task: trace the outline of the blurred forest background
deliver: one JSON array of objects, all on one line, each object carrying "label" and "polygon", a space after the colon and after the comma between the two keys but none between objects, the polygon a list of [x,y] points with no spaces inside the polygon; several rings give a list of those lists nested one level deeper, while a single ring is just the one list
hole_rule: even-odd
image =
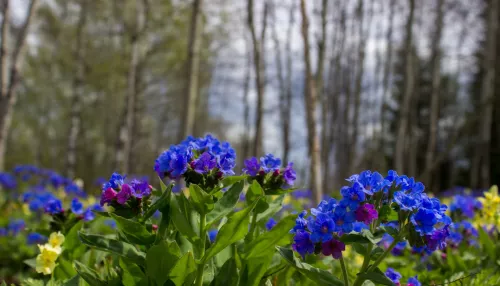
[{"label": "blurred forest background", "polygon": [[422,180],[430,191],[438,192],[458,185],[481,189],[500,182],[500,88],[500,18],[499,0],[98,0],[1,0],[0,105],[0,166],[6,171],[18,164],[30,164],[53,169],[84,180],[88,189],[98,177],[107,177],[112,171],[153,176],[153,162],[160,152],[189,135],[200,136],[208,132],[228,141],[236,148],[240,167],[245,158],[270,152],[295,163],[301,187],[312,189],[316,197],[339,189],[346,177],[365,169],[384,171],[394,169]]}]

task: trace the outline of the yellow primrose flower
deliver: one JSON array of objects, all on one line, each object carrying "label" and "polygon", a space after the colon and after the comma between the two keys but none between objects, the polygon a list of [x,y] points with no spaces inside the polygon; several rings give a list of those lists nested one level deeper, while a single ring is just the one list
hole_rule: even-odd
[{"label": "yellow primrose flower", "polygon": [[65,238],[63,234],[60,233],[62,232],[56,232],[58,233],[53,232],[50,236],[48,242],[48,244],[54,248],[59,247],[64,243]]},{"label": "yellow primrose flower", "polygon": [[53,271],[56,265],[55,261],[57,260],[59,253],[56,248],[51,247],[51,246],[47,244],[45,245],[38,245],[40,252],[36,259],[36,270],[38,273],[42,273],[45,275],[50,275]]}]

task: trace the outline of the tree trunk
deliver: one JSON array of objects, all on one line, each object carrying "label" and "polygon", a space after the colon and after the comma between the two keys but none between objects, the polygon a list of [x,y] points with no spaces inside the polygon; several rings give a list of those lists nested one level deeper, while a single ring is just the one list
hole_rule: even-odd
[{"label": "tree trunk", "polygon": [[293,86],[292,79],[293,74],[292,67],[292,57],[293,59],[291,48],[293,33],[293,28],[295,21],[295,13],[296,5],[294,0],[289,11],[289,23],[287,31],[287,40],[285,49],[286,57],[286,91],[284,100],[282,108],[282,125],[283,147],[283,162],[287,163],[289,160],[289,153],[291,148],[290,139],[290,127],[291,113],[293,92],[292,91]]},{"label": "tree trunk", "polygon": [[262,121],[264,113],[264,109],[263,105],[264,101],[265,67],[263,56],[263,51],[266,27],[267,25],[267,11],[268,7],[267,2],[264,4],[263,25],[261,35],[260,44],[257,38],[255,29],[253,5],[253,0],[248,0],[247,11],[247,23],[251,35],[253,47],[253,55],[255,74],[255,86],[257,90],[257,104],[255,122],[255,130],[253,155],[258,156],[262,153]]},{"label": "tree trunk", "polygon": [[358,57],[358,67],[355,81],[354,102],[353,125],[353,131],[351,137],[349,148],[349,173],[353,173],[354,171],[356,155],[356,148],[358,139],[359,119],[359,111],[361,103],[362,88],[363,80],[364,69],[365,49],[366,38],[363,31],[363,23],[364,17],[363,0],[359,0],[357,11],[358,32],[359,36]]},{"label": "tree trunk", "polygon": [[491,138],[492,127],[493,107],[495,92],[494,84],[496,61],[496,53],[499,4],[497,0],[490,0],[487,10],[488,14],[487,26],[486,49],[483,65],[484,73],[481,85],[481,105],[484,106],[481,111],[482,116],[479,127],[479,142],[476,151],[475,158],[478,168],[478,176],[474,176],[472,182],[472,187],[490,188],[490,160]]},{"label": "tree trunk", "polygon": [[404,46],[405,48],[405,64],[404,87],[404,92],[402,102],[400,109],[400,117],[397,131],[396,144],[394,156],[394,165],[397,172],[405,173],[404,164],[405,146],[408,135],[410,107],[414,82],[413,76],[412,49],[412,29],[414,16],[415,0],[409,0],[410,10],[406,25],[406,37]]},{"label": "tree trunk", "polygon": [[[1,90],[2,92],[0,102],[0,170],[4,169],[6,146],[12,120],[14,109],[13,111],[17,98],[16,90],[19,84],[20,76],[21,55],[23,54],[26,46],[25,44],[29,26],[35,13],[35,10],[38,0],[32,0],[29,7],[27,17],[19,32],[11,62],[10,70],[9,71],[10,75],[5,75],[7,68],[7,59],[6,59],[8,52],[2,41],[2,49],[0,63],[2,66],[0,69],[2,72],[1,78],[2,84]],[[8,36],[8,29],[9,9],[8,2],[4,7],[6,8],[5,12],[7,16],[2,23],[2,40],[6,39]],[[10,1],[4,0],[4,3]]]},{"label": "tree trunk", "polygon": [[314,200],[318,203],[322,198],[321,175],[320,146],[319,137],[316,131],[317,122],[316,115],[316,107],[317,97],[315,84],[312,73],[310,54],[308,29],[309,23],[305,0],[301,0],[300,4],[302,19],[302,23],[301,30],[303,38],[304,46],[305,79],[305,88],[304,97],[306,112],[308,135],[308,147],[310,159],[311,188],[314,195]]},{"label": "tree trunk", "polygon": [[71,98],[71,114],[66,159],[66,176],[71,179],[73,179],[75,175],[77,152],[77,144],[80,133],[81,125],[81,114],[82,106],[81,99],[83,95],[84,68],[83,39],[83,33],[86,21],[87,3],[88,0],[82,0],[80,6],[79,19],[76,32],[76,45],[74,53],[74,75]]},{"label": "tree trunk", "polygon": [[244,130],[242,138],[242,147],[241,166],[243,166],[245,158],[249,157],[250,149],[250,141],[251,137],[249,133],[250,127],[250,103],[248,97],[249,97],[250,83],[251,70],[252,60],[252,53],[248,44],[249,42],[247,37],[245,37],[246,42],[246,46],[248,50],[247,53],[247,62],[245,66],[245,72],[243,90],[243,101],[244,111],[243,115],[244,123]]},{"label": "tree trunk", "polygon": [[196,114],[199,81],[200,49],[202,26],[202,0],[194,0],[192,9],[188,48],[187,69],[187,78],[185,92],[185,106],[184,115],[179,132],[178,142],[182,141],[188,136],[193,134]]},{"label": "tree trunk", "polygon": [[[432,41],[432,54],[431,58],[432,64],[432,83],[431,102],[429,118],[430,122],[429,138],[426,157],[426,166],[430,166],[434,159],[437,142],[438,123],[439,115],[439,99],[441,79],[440,69],[441,53],[440,44],[443,26],[443,10],[444,0],[438,0],[437,13],[435,25],[436,29]],[[432,175],[431,175],[423,181],[429,186],[432,186]]]},{"label": "tree trunk", "polygon": [[385,136],[388,132],[388,126],[387,121],[385,115],[387,108],[387,102],[390,94],[389,89],[389,79],[391,74],[392,66],[392,58],[393,50],[392,41],[393,27],[395,11],[396,0],[391,0],[389,10],[389,23],[386,36],[386,46],[387,44],[386,53],[386,60],[385,60],[382,84],[383,91],[380,118],[381,125],[380,144],[381,148],[384,148],[385,144]]}]

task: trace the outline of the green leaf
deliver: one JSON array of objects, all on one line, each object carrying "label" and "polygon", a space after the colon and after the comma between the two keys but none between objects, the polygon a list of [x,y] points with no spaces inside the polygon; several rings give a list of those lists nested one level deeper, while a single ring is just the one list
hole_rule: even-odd
[{"label": "green leaf", "polygon": [[168,187],[164,185],[162,181],[161,182],[162,185],[165,186],[165,190],[163,190],[161,195],[148,209],[144,214],[144,215],[141,219],[142,222],[146,221],[149,218],[154,215],[154,213],[158,210],[165,209],[163,208],[167,207],[170,201],[171,189],[172,191],[173,184],[169,184],[169,186]]},{"label": "green leaf", "polygon": [[382,239],[382,234],[377,234],[376,236],[369,231],[371,230],[364,229],[361,231],[361,235],[366,238],[371,242],[374,244],[378,244]]},{"label": "green leaf", "polygon": [[148,276],[156,281],[157,285],[162,285],[168,280],[168,276],[171,270],[175,263],[180,257],[180,250],[178,246],[175,242],[169,243],[167,241],[163,241],[156,245],[155,245],[148,250],[146,258],[146,271]]},{"label": "green leaf", "polygon": [[128,286],[141,285],[141,284],[146,282],[146,276],[140,268],[140,267],[133,263],[126,262],[124,259],[120,258],[119,263],[120,266],[123,271],[122,280],[122,282],[124,286]]},{"label": "green leaf", "polygon": [[106,217],[110,217],[108,212],[106,211],[99,211],[93,210],[93,213],[97,214],[99,216]]},{"label": "green leaf", "polygon": [[155,240],[156,236],[147,231],[146,227],[142,224],[138,222],[118,216],[110,212],[111,217],[115,220],[117,224],[117,228],[124,234],[128,241],[135,244],[144,245],[152,244]]},{"label": "green leaf", "polygon": [[80,282],[80,276],[78,275],[76,275],[71,278],[65,281],[62,285],[65,286],[79,286]]},{"label": "green leaf", "polygon": [[59,281],[65,280],[70,278],[76,275],[77,274],[72,265],[72,263],[62,257],[59,257],[57,261],[57,265],[55,269],[54,270],[54,278]]},{"label": "green leaf", "polygon": [[195,209],[199,214],[206,214],[213,210],[214,206],[213,197],[202,190],[199,186],[194,184],[190,184],[189,188],[190,200],[191,203]]},{"label": "green leaf", "polygon": [[398,212],[397,212],[388,205],[385,205],[380,209],[379,216],[380,221],[384,222],[391,221],[397,221],[398,219]]},{"label": "green leaf", "polygon": [[388,226],[380,226],[379,229],[382,230],[382,231],[387,233],[393,237],[393,238],[398,236],[399,235],[399,231],[395,228]]},{"label": "green leaf", "polygon": [[370,240],[369,240],[364,236],[362,234],[356,233],[351,233],[349,234],[345,234],[341,236],[339,240],[343,242],[343,243],[347,245],[350,244],[363,244],[370,243]]},{"label": "green leaf", "polygon": [[[255,257],[250,259],[246,261],[243,268],[240,273],[240,280],[239,285],[244,286],[257,286],[260,284],[261,280],[265,274],[268,269],[273,257],[272,255],[267,255],[269,256]],[[232,284],[235,285],[237,284]]]},{"label": "green leaf", "polygon": [[235,261],[234,258],[230,258],[224,263],[217,274],[212,281],[210,285],[211,286],[219,286],[234,285],[238,285],[239,276],[237,266]]},{"label": "green leaf", "polygon": [[170,209],[170,217],[177,230],[189,241],[195,245],[200,239],[196,234],[190,222],[190,219],[185,212],[183,212],[179,204],[179,200],[183,200],[178,196],[172,196],[171,200]]},{"label": "green leaf", "polygon": [[272,216],[281,210],[282,208],[285,195],[281,195],[269,203],[267,209],[261,213],[260,212],[257,216],[257,222],[264,221],[262,220],[266,221]]},{"label": "green leaf", "polygon": [[393,286],[395,284],[378,268],[377,268],[373,270],[372,271],[358,274],[358,276],[362,277],[364,279],[372,281],[372,282],[380,284],[385,285]]},{"label": "green leaf", "polygon": [[265,196],[265,194],[262,188],[259,183],[255,180],[254,180],[248,189],[246,193],[246,200],[248,204],[249,205],[253,204],[254,201],[258,200],[258,203],[255,208],[255,212],[259,213],[263,212],[269,208],[269,204],[264,200],[261,198]]},{"label": "green leaf", "polygon": [[228,220],[220,229],[217,236],[215,241],[206,252],[201,261],[205,262],[212,257],[221,251],[226,247],[236,242],[241,239],[243,239],[248,232],[249,216],[252,211],[255,207],[259,200],[255,200],[251,205],[240,211],[232,214],[228,216]]},{"label": "green leaf", "polygon": [[239,176],[233,176],[225,177],[222,181],[222,188],[224,188],[235,184],[240,182],[244,184],[244,182],[241,182],[247,178],[247,175],[241,175]]},{"label": "green leaf", "polygon": [[98,235],[85,234],[80,231],[78,234],[81,241],[85,244],[91,247],[104,251],[114,253],[118,255],[129,259],[141,265],[145,265],[145,259],[146,257],[144,253],[137,250],[133,245],[123,242],[111,239],[108,239],[102,236]]},{"label": "green leaf", "polygon": [[494,243],[489,236],[484,230],[482,227],[479,227],[478,229],[479,235],[479,239],[482,245],[488,254],[489,255],[493,256],[494,259],[496,255],[495,247]]},{"label": "green leaf", "polygon": [[276,248],[282,257],[292,266],[298,271],[311,280],[317,283],[317,285],[335,285],[342,286],[345,284],[336,277],[331,274],[328,271],[316,268],[306,263],[302,262],[294,256],[293,251],[289,249],[277,246]]},{"label": "green leaf", "polygon": [[106,282],[100,279],[97,273],[97,272],[78,261],[74,261],[74,266],[80,277],[88,283],[93,286],[106,286],[107,284]]},{"label": "green leaf", "polygon": [[363,256],[365,256],[367,251],[367,249],[363,244],[354,242],[355,243],[351,243],[352,246],[357,253]]},{"label": "green leaf", "polygon": [[80,239],[78,237],[78,231],[82,228],[83,222],[84,221],[79,221],[78,223],[73,226],[65,237],[64,245],[64,249],[67,251],[72,251],[76,249],[77,247],[81,245]]},{"label": "green leaf", "polygon": [[169,279],[176,285],[191,285],[195,279],[196,271],[196,265],[195,261],[191,252],[187,252],[185,255],[180,258],[170,272]]},{"label": "green leaf", "polygon": [[244,181],[239,181],[233,185],[228,191],[224,193],[223,197],[215,203],[214,208],[207,216],[207,225],[211,225],[215,222],[219,221],[223,217],[228,214],[233,210],[237,203],[240,195],[244,187]]},{"label": "green leaf", "polygon": [[290,215],[280,220],[278,224],[269,231],[259,236],[246,246],[243,254],[243,258],[248,259],[253,257],[272,256],[272,252],[268,251],[271,249],[274,249],[275,246],[280,245],[289,244],[291,240],[290,229],[292,229],[295,224],[295,222],[297,215]]},{"label": "green leaf", "polygon": [[384,251],[385,250],[379,247],[376,247],[376,248],[372,250],[370,258],[371,260],[375,260],[379,258],[382,254]]},{"label": "green leaf", "polygon": [[32,258],[30,259],[24,260],[23,262],[27,265],[34,269],[36,268],[36,258]]}]

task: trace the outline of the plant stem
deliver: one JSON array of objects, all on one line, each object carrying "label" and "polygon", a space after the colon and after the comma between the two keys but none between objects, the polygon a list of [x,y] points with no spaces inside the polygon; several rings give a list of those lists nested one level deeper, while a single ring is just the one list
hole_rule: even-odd
[{"label": "plant stem", "polygon": [[252,241],[253,239],[256,226],[257,220],[257,214],[254,210],[252,217],[252,219],[249,232],[249,237],[248,241]]},{"label": "plant stem", "polygon": [[200,251],[200,260],[197,271],[196,286],[202,286],[203,284],[204,264],[203,259],[205,252],[205,247],[206,237],[207,235],[205,230],[206,218],[206,214],[202,213],[201,215],[200,213],[200,222],[199,229],[201,242]]},{"label": "plant stem", "polygon": [[399,235],[395,237],[393,241],[390,245],[378,258],[368,269],[369,270],[376,268],[385,258],[392,250],[397,244],[400,240]]},{"label": "plant stem", "polygon": [[342,254],[340,258],[340,260],[339,258],[342,271],[343,279],[344,277],[344,282],[345,286],[348,286],[349,284],[347,273],[347,271],[345,263]]},{"label": "plant stem", "polygon": [[364,257],[363,263],[361,268],[360,272],[364,272],[368,266],[371,257],[371,253],[373,248],[373,244],[369,244],[367,248],[367,251]]}]

